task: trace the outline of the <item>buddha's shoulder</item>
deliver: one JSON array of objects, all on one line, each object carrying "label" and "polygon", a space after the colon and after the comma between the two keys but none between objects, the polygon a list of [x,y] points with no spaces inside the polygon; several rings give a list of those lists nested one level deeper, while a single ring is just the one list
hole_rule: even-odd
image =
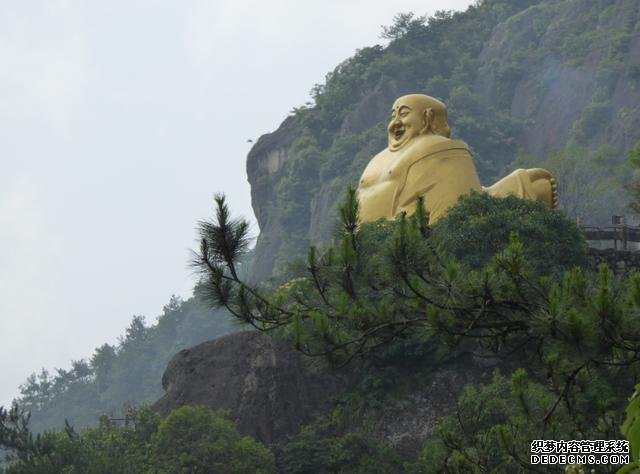
[{"label": "buddha's shoulder", "polygon": [[462,153],[469,154],[470,152],[468,145],[463,141],[459,140],[454,140],[444,137],[436,135],[424,135],[416,138],[412,144],[410,149],[409,154],[415,157],[425,157],[434,154],[452,150],[458,150]]}]

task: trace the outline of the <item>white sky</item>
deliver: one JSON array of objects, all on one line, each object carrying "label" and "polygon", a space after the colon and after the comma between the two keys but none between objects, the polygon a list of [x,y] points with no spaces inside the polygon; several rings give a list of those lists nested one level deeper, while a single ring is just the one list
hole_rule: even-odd
[{"label": "white sky", "polygon": [[195,222],[211,214],[213,193],[225,192],[233,212],[253,219],[245,167],[248,140],[274,130],[292,109],[308,101],[310,88],[358,48],[379,43],[380,25],[389,25],[397,12],[433,13],[440,9],[465,9],[472,0],[402,0],[390,1],[340,0],[309,1],[281,0],[184,0],[180,1],[122,0],[0,0],[0,405],[8,403],[29,374],[42,368],[69,367],[71,359],[87,358],[102,342],[114,343],[135,314],[143,314],[152,323],[172,294],[190,296],[193,281],[187,265],[189,248],[195,247]]}]

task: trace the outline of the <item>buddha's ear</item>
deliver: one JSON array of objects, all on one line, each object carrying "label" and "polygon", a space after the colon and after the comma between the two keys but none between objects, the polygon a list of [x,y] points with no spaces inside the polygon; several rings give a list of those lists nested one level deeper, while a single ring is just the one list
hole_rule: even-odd
[{"label": "buddha's ear", "polygon": [[434,112],[432,108],[426,108],[423,113],[423,121],[424,125],[422,129],[420,130],[420,134],[425,134],[431,132],[433,133],[433,128]]}]

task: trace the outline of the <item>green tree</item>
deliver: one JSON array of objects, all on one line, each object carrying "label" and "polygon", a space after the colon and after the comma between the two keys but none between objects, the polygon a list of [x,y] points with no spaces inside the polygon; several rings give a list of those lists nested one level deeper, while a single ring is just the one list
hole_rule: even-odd
[{"label": "green tree", "polygon": [[59,473],[82,474],[131,473],[176,473],[181,472],[214,474],[219,473],[267,473],[275,471],[273,454],[265,447],[253,439],[239,436],[233,423],[222,414],[203,407],[184,407],[174,411],[164,421],[148,407],[130,409],[123,420],[111,420],[105,416],[101,418],[98,426],[77,432],[68,423],[63,431],[33,435],[28,426],[30,416],[15,405],[9,410],[0,409],[0,447],[9,450],[5,474],[44,474]]},{"label": "green tree", "polygon": [[414,13],[408,12],[410,13],[400,13],[394,16],[392,26],[383,26],[380,37],[385,39],[394,40],[400,39],[412,34],[414,32],[424,30],[427,20],[426,16],[415,17]]},{"label": "green tree", "polygon": [[[417,472],[424,473],[442,472],[459,473],[504,472],[529,472],[531,468],[529,459],[531,442],[536,439],[571,439],[572,433],[567,429],[573,425],[565,407],[559,406],[551,418],[547,416],[555,401],[555,396],[542,385],[529,381],[524,369],[517,369],[510,380],[496,371],[490,383],[478,386],[468,386],[460,397],[454,414],[444,417],[438,424],[435,435],[428,440],[416,465]],[[558,473],[558,466],[536,466],[536,472]]]},{"label": "green tree", "polygon": [[281,455],[279,464],[282,472],[289,474],[317,474],[326,473],[357,474],[387,474],[404,472],[402,463],[395,452],[391,449],[372,439],[362,432],[346,432],[340,429],[337,422],[330,418],[322,418],[303,429],[301,433],[285,446]]},{"label": "green tree", "polygon": [[15,405],[8,411],[0,410],[0,446],[10,450],[6,474],[48,474],[56,472],[95,474],[113,472],[145,472],[150,466],[149,452],[151,435],[156,431],[160,417],[145,406],[128,412],[122,425],[103,417],[97,427],[77,433],[68,423],[63,431],[33,435],[28,428],[29,417]]},{"label": "green tree", "polygon": [[185,406],[174,411],[162,421],[153,439],[154,465],[158,472],[167,473],[187,472],[195,474],[213,474],[217,473],[242,474],[262,474],[275,472],[274,456],[268,449],[249,437],[240,437],[233,423],[221,413],[201,407]]}]

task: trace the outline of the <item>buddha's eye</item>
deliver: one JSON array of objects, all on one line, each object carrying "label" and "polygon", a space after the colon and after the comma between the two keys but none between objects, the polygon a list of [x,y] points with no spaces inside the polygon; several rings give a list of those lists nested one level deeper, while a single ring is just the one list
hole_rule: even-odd
[{"label": "buddha's eye", "polygon": [[404,111],[400,113],[400,117],[404,117],[403,118],[407,116],[409,113],[408,111]]}]

